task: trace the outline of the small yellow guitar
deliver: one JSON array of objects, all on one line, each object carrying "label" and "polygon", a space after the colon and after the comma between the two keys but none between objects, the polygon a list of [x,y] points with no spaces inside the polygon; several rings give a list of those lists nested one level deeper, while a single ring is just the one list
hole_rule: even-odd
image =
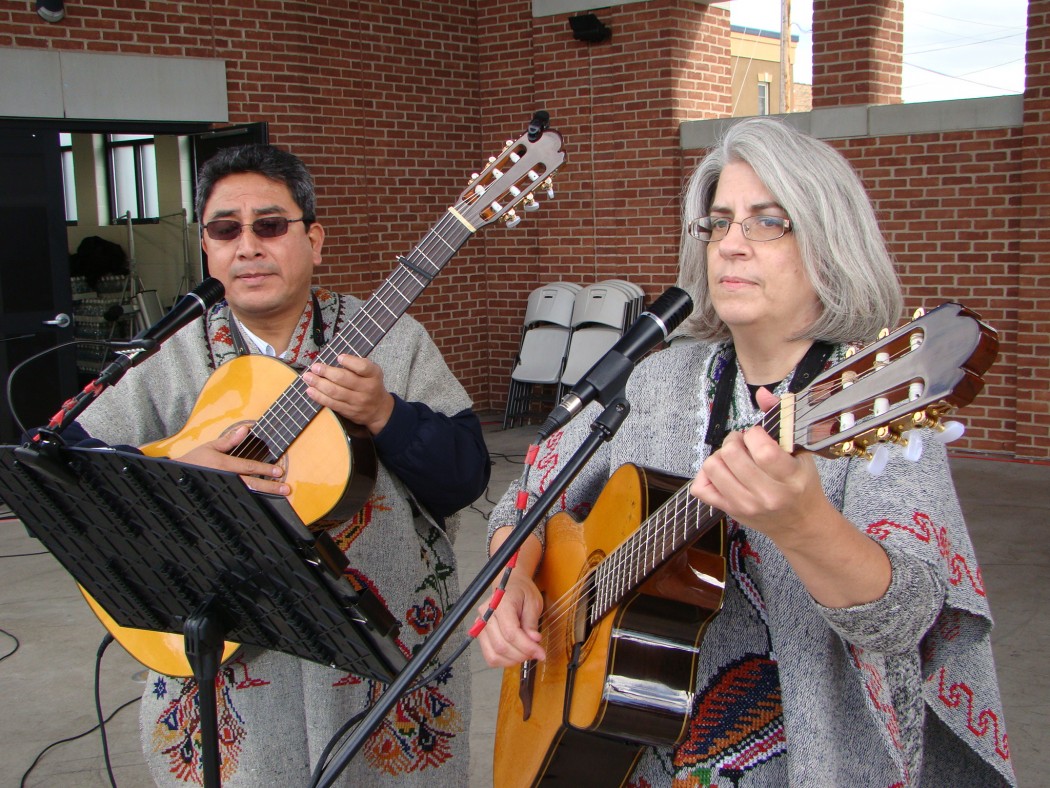
[{"label": "small yellow guitar", "polygon": [[[182,431],[141,448],[145,454],[158,457],[179,456],[241,424],[252,425],[248,437],[230,453],[284,466],[291,506],[302,521],[316,530],[349,519],[364,505],[375,481],[376,461],[373,448],[365,432],[309,399],[303,379],[291,368],[270,356],[240,356],[217,369],[206,383]],[[526,211],[538,206],[533,191],[552,188],[551,178],[564,161],[561,135],[534,120],[528,132],[504,148],[469,184],[460,197],[408,256],[400,258],[393,272],[320,352],[318,361],[332,365],[342,353],[366,357],[468,239],[480,228],[500,220],[513,227],[521,220],[515,208],[522,204]],[[89,605],[115,639],[138,661],[161,674],[188,677],[193,673],[185,654],[182,635],[122,627],[81,587]],[[228,660],[238,649],[238,644],[226,643],[222,660]]]}]

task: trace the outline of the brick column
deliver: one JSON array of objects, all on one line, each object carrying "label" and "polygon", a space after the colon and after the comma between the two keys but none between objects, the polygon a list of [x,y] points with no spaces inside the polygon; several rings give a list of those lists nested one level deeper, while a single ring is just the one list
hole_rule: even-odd
[{"label": "brick column", "polygon": [[1026,64],[1026,89],[1024,102],[1020,216],[1020,244],[1017,310],[1017,376],[1016,453],[1018,457],[1046,458],[1050,449],[1050,230],[1047,226],[1047,216],[1050,209],[1050,183],[1046,175],[1050,161],[1050,2],[1030,2],[1028,8],[1028,22]]},{"label": "brick column", "polygon": [[903,39],[903,0],[813,0],[813,108],[822,108],[862,104],[889,104],[901,102]]}]

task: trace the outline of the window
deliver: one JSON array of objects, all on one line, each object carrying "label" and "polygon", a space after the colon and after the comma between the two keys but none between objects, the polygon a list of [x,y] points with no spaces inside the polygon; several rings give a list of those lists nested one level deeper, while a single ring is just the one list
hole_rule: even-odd
[{"label": "window", "polygon": [[106,141],[109,169],[110,203],[114,210],[111,220],[115,223],[125,220],[129,214],[132,220],[156,220],[159,216],[159,208],[154,137],[150,134],[107,134]]},{"label": "window", "polygon": [[76,197],[74,165],[72,143],[72,134],[60,132],[59,139],[64,197],[65,214],[67,224],[75,224],[78,219]]},{"label": "window", "polygon": [[757,110],[756,114],[761,115],[768,115],[770,111],[769,105],[770,91],[770,82],[766,81],[759,81],[757,87]]}]

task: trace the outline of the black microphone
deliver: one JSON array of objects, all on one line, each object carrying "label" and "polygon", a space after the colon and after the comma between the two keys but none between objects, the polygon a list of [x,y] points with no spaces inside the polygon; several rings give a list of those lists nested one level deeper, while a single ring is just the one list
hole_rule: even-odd
[{"label": "black microphone", "polygon": [[622,392],[635,365],[642,356],[666,338],[693,311],[693,303],[687,292],[672,286],[647,311],[642,314],[609,351],[590,368],[554,409],[538,433],[541,441],[566,424],[585,406],[596,399],[603,405]]},{"label": "black microphone", "polygon": [[111,343],[111,347],[119,351],[117,359],[111,363],[103,375],[116,376],[111,379],[107,376],[106,383],[115,382],[129,367],[136,366],[159,350],[161,344],[175,333],[206,313],[208,309],[220,300],[224,294],[224,286],[219,280],[209,277],[204,280],[195,288],[180,299],[168,313],[155,323],[138,334],[129,341]]}]

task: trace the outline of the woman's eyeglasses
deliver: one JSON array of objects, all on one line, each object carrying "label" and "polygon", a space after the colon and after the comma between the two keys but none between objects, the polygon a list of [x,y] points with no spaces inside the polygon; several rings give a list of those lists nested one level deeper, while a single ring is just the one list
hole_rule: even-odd
[{"label": "woman's eyeglasses", "polygon": [[773,216],[751,216],[739,222],[735,222],[723,217],[708,216],[691,220],[686,227],[690,235],[703,242],[718,242],[725,238],[732,224],[740,224],[745,239],[761,242],[779,239],[793,227],[790,219]]},{"label": "woman's eyeglasses", "polygon": [[224,241],[230,241],[240,237],[244,227],[251,227],[255,237],[268,239],[282,236],[286,234],[290,223],[304,221],[304,216],[297,219],[289,219],[277,216],[260,218],[249,224],[242,224],[234,220],[225,219],[211,221],[203,226],[211,240]]}]

